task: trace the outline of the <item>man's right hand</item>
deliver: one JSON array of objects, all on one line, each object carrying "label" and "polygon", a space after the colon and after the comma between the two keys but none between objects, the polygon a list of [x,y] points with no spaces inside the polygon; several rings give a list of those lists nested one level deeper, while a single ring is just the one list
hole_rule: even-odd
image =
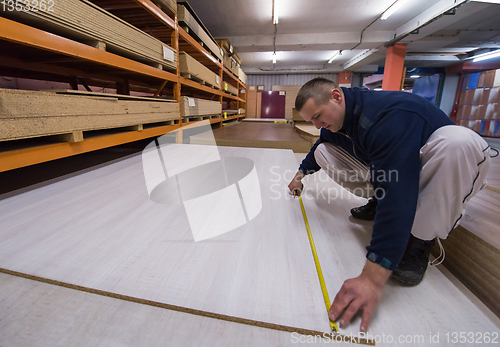
[{"label": "man's right hand", "polygon": [[303,185],[301,181],[304,176],[305,175],[298,171],[295,176],[292,180],[288,186],[289,189],[291,193],[295,196],[300,196],[302,191]]}]

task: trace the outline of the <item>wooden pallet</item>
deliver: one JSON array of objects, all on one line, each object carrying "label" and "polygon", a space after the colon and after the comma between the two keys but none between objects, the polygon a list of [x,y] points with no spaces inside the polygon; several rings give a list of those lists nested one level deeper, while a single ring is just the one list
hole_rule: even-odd
[{"label": "wooden pallet", "polygon": [[198,121],[207,120],[213,119],[220,118],[220,115],[218,114],[214,114],[216,115],[203,115],[193,116],[183,117],[183,120],[185,120],[188,122],[194,122]]}]

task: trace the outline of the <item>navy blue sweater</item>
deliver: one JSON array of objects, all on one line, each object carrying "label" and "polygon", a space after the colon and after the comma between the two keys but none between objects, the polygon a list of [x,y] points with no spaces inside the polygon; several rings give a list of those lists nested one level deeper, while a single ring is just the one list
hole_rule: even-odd
[{"label": "navy blue sweater", "polygon": [[308,174],[321,170],[314,157],[314,151],[321,142],[328,142],[340,146],[369,167],[372,175],[370,180],[379,197],[384,196],[378,202],[371,241],[367,249],[367,258],[393,271],[401,260],[409,239],[416,211],[419,188],[420,160],[420,149],[435,130],[443,126],[454,124],[443,111],[419,96],[405,92],[375,91],[358,88],[342,88],[345,97],[346,109],[344,123],[338,134],[321,128],[320,137],[299,167],[301,173]]}]

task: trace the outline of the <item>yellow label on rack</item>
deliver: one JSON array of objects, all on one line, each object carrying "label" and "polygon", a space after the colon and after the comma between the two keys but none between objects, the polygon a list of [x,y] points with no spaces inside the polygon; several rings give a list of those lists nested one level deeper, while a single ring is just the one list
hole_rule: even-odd
[{"label": "yellow label on rack", "polygon": [[224,82],[224,90],[227,91],[227,84],[228,83]]},{"label": "yellow label on rack", "polygon": [[287,123],[287,121],[274,121],[274,123]]},{"label": "yellow label on rack", "polygon": [[227,119],[227,112],[224,112],[224,118]]}]

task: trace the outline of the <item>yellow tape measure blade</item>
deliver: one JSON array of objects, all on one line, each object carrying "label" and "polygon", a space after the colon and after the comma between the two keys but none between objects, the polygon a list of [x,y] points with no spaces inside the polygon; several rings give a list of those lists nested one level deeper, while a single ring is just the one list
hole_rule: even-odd
[{"label": "yellow tape measure blade", "polygon": [[319,279],[323,295],[328,317],[330,322],[331,330],[338,332],[338,327],[336,323],[330,320],[329,315],[329,311],[331,304],[322,272],[314,242],[309,224],[305,210],[304,204],[303,203],[302,196],[299,196],[299,200],[304,220],[307,231],[314,260]]}]

